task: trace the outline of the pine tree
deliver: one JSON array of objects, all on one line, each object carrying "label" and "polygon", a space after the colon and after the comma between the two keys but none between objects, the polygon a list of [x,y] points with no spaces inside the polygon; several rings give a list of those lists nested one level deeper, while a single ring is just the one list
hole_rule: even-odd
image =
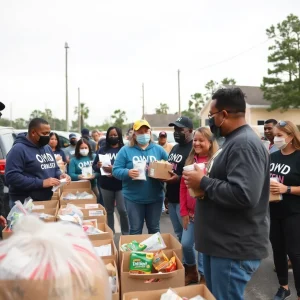
[{"label": "pine tree", "polygon": [[291,107],[300,107],[300,22],[299,17],[291,14],[282,23],[278,23],[276,27],[272,25],[266,32],[269,39],[274,39],[274,44],[268,48],[270,52],[268,58],[268,62],[272,64],[272,66],[268,71],[269,77],[264,77],[261,87],[264,93],[264,98],[272,103],[270,110],[281,108],[282,110],[286,110]]}]

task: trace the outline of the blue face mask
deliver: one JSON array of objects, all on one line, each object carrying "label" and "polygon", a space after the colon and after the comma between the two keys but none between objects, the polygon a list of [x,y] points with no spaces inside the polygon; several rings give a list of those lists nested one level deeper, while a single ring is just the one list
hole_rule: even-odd
[{"label": "blue face mask", "polygon": [[143,145],[147,145],[145,144],[149,143],[150,139],[150,134],[138,134],[140,135],[136,135],[136,139],[138,144]]}]

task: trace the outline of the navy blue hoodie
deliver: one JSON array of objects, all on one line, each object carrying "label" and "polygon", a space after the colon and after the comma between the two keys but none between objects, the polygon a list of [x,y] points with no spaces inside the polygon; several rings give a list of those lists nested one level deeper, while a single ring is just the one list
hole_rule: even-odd
[{"label": "navy blue hoodie", "polygon": [[37,146],[27,139],[25,135],[18,135],[13,147],[8,154],[6,160],[5,180],[9,188],[9,196],[12,201],[20,200],[22,203],[27,197],[31,197],[34,200],[50,200],[52,196],[52,188],[43,188],[43,180],[51,177],[54,178],[59,178],[61,174],[60,170],[57,164],[52,151],[49,145],[42,147]]}]

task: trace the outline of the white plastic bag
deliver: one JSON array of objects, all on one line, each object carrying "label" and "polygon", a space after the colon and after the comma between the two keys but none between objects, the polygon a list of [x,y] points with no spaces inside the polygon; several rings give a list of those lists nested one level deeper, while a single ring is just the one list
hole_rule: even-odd
[{"label": "white plastic bag", "polygon": [[111,165],[111,163],[110,156],[107,154],[103,155],[99,154],[99,161],[102,162],[101,173],[102,176],[112,175],[110,173],[106,172],[103,168],[103,167],[107,167]]},{"label": "white plastic bag", "polygon": [[139,172],[139,176],[133,179],[134,180],[142,180],[146,181],[147,180],[146,177],[146,171],[145,173],[146,167],[146,161],[142,160],[143,161],[134,161],[133,164],[133,169],[138,170]]},{"label": "white plastic bag", "polygon": [[53,192],[54,192],[65,185],[67,182],[66,178],[64,178],[60,180],[60,185],[56,186],[53,186],[52,191]]},{"label": "white plastic bag", "polygon": [[58,213],[58,217],[61,221],[65,221],[72,222],[79,225],[82,225],[83,221],[83,214],[81,210],[76,206],[72,204],[68,203],[66,207],[65,208],[61,208]]},{"label": "white plastic bag", "polygon": [[16,224],[14,233],[9,239],[5,240],[0,243],[0,299],[4,299],[8,300],[19,299],[17,293],[21,294],[23,299],[67,300],[72,299],[77,300],[100,299],[111,300],[111,291],[102,287],[107,287],[109,283],[106,267],[96,254],[91,243],[84,233],[81,227],[68,223],[45,223],[33,216],[25,216]]},{"label": "white plastic bag", "polygon": [[165,249],[166,247],[166,246],[162,237],[160,233],[159,232],[155,234],[154,234],[150,237],[142,242],[140,243],[147,246],[148,247],[143,250],[145,251],[157,251],[161,249]]}]

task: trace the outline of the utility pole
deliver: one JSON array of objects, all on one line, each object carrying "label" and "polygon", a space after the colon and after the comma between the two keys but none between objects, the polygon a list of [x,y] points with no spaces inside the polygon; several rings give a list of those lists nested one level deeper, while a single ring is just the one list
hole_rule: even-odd
[{"label": "utility pole", "polygon": [[12,121],[12,101],[10,104],[10,127],[13,127],[12,124],[13,126]]},{"label": "utility pole", "polygon": [[178,102],[179,108],[178,112],[180,118],[181,115],[181,105],[180,90],[180,71],[178,68]]},{"label": "utility pole", "polygon": [[142,109],[142,119],[144,119],[145,115],[145,109],[144,94],[144,83],[142,83],[142,104],[143,102]]},{"label": "utility pole", "polygon": [[65,70],[66,88],[66,130],[68,133],[69,129],[69,123],[68,100],[68,51],[69,47],[67,41],[65,44]]},{"label": "utility pole", "polygon": [[80,96],[80,89],[78,86],[78,132],[81,132],[81,111]]}]

